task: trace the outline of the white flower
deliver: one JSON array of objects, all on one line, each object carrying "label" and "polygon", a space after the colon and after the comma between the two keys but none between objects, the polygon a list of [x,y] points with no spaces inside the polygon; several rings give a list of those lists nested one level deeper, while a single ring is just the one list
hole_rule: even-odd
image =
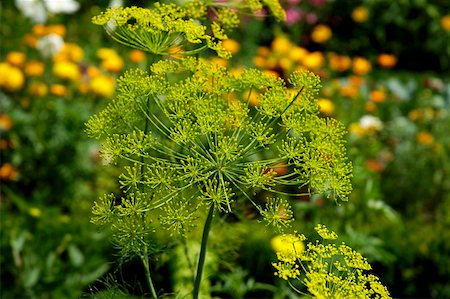
[{"label": "white flower", "polygon": [[47,19],[47,13],[44,4],[39,0],[15,0],[15,3],[17,7],[22,13],[24,15],[29,18],[35,23],[45,23]]},{"label": "white flower", "polygon": [[72,13],[76,12],[79,8],[79,3],[74,0],[15,0],[15,4],[22,13],[36,23],[45,23],[48,17],[48,13],[52,14],[63,13]]},{"label": "white flower", "polygon": [[79,3],[74,0],[45,0],[45,3],[47,8],[50,13],[63,13],[70,14],[76,12],[79,8]]},{"label": "white flower", "polygon": [[359,121],[359,124],[362,129],[369,130],[377,130],[377,131],[382,129],[383,125],[382,121],[377,117],[370,115],[365,115],[361,117]]},{"label": "white flower", "polygon": [[36,47],[39,51],[43,57],[50,57],[54,55],[59,52],[64,45],[64,42],[60,35],[54,34],[50,34],[45,36],[38,40]]},{"label": "white flower", "polygon": [[123,6],[123,0],[111,0],[108,6],[111,7],[118,7]]}]

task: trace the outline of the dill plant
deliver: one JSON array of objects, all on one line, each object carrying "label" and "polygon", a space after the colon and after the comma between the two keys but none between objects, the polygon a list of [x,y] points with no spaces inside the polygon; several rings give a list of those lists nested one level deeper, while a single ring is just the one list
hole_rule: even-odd
[{"label": "dill plant", "polygon": [[[314,228],[322,239],[322,242],[316,241],[315,243],[309,242],[306,247],[301,242],[306,240],[305,236],[301,234],[288,234],[284,236],[282,240],[284,244],[277,252],[278,262],[272,264],[276,270],[275,275],[287,281],[293,289],[299,293],[317,298],[329,299],[333,298],[375,298],[386,299],[391,298],[387,288],[380,283],[379,279],[375,275],[365,273],[372,268],[367,260],[358,252],[354,250],[343,242],[338,245],[332,242],[338,238],[337,234],[329,229],[324,225],[319,224]],[[304,293],[302,290],[298,289],[298,285],[302,285],[307,288],[308,293]],[[293,285],[296,281],[297,286]]]},{"label": "dill plant", "polygon": [[[281,20],[285,16],[277,1],[268,0],[263,3],[256,1],[240,2],[240,8],[230,2],[206,3],[198,1],[187,3],[185,7],[172,4],[155,4],[153,9],[135,8],[112,8],[93,19],[95,23],[106,27],[107,32],[119,42],[148,52],[154,62],[148,71],[137,69],[129,70],[117,80],[117,95],[106,107],[87,122],[87,133],[101,142],[101,154],[104,162],[117,164],[123,169],[118,179],[122,194],[106,194],[94,202],[92,223],[110,227],[116,244],[122,249],[123,254],[137,255],[141,258],[153,299],[157,297],[150,272],[149,257],[153,249],[152,233],[162,227],[180,236],[186,246],[187,233],[192,230],[201,214],[206,212],[200,251],[193,281],[193,297],[198,299],[209,233],[214,216],[232,212],[236,202],[247,201],[253,204],[267,223],[283,230],[292,221],[293,213],[287,198],[291,195],[318,193],[326,194],[335,201],[346,201],[350,191],[351,165],[347,160],[343,139],[344,127],[337,120],[320,118],[316,101],[321,86],[319,77],[308,71],[295,72],[285,81],[254,69],[232,72],[201,58],[189,56],[207,48],[215,50],[219,56],[230,57],[221,47],[221,40],[227,37],[226,32],[237,26],[239,21],[235,8],[251,12],[265,5]],[[274,194],[262,206],[255,201],[254,195],[261,190]],[[275,169],[281,164],[287,165],[288,173],[279,176]],[[260,101],[256,107],[250,104],[250,97],[257,97]],[[182,58],[169,57],[175,47]],[[213,21],[207,18],[207,11],[214,11]]]}]

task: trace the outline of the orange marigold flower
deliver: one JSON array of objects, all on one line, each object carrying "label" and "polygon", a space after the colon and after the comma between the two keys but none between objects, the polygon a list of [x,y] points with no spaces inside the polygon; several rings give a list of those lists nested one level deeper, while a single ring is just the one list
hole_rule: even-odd
[{"label": "orange marigold flower", "polygon": [[135,63],[138,63],[144,61],[146,58],[146,56],[144,52],[140,50],[134,49],[130,51],[129,56],[130,60]]},{"label": "orange marigold flower", "polygon": [[90,78],[91,78],[101,75],[101,71],[96,67],[92,66],[89,66],[87,69],[87,73]]},{"label": "orange marigold flower", "polygon": [[357,7],[353,10],[351,15],[353,20],[358,23],[362,23],[366,21],[368,19],[369,15],[368,9],[362,6],[358,6],[360,7]]},{"label": "orange marigold flower", "polygon": [[417,142],[423,145],[424,145],[428,146],[433,144],[434,142],[434,138],[432,134],[428,132],[422,131],[417,134],[416,137]]},{"label": "orange marigold flower", "polygon": [[265,57],[259,56],[255,56],[252,61],[254,66],[261,68],[265,68],[266,63],[267,59]]},{"label": "orange marigold flower", "polygon": [[259,47],[257,50],[257,55],[264,56],[268,56],[270,53],[270,49],[266,47]]},{"label": "orange marigold flower", "polygon": [[442,28],[446,31],[450,31],[450,14],[446,15],[441,18],[440,24]]},{"label": "orange marigold flower", "polygon": [[32,33],[38,37],[43,36],[47,34],[47,29],[45,25],[39,24],[37,24],[32,27]]},{"label": "orange marigold flower", "polygon": [[369,97],[372,102],[377,103],[381,103],[385,102],[386,98],[386,94],[384,90],[378,89],[371,91]]},{"label": "orange marigold flower", "polygon": [[222,47],[226,50],[230,52],[231,54],[235,54],[235,53],[239,52],[240,48],[240,45],[236,40],[232,39],[226,39],[222,41]]},{"label": "orange marigold flower", "polygon": [[375,160],[367,160],[366,163],[366,167],[371,170],[379,173],[383,171],[383,166],[379,161]]},{"label": "orange marigold flower", "polygon": [[340,89],[340,95],[348,97],[353,98],[357,97],[359,93],[359,89],[355,86],[350,84],[348,85],[342,86]]},{"label": "orange marigold flower", "polygon": [[287,54],[289,51],[293,46],[289,39],[285,37],[280,36],[278,37],[277,37],[273,40],[271,45],[273,52],[275,52],[277,54]]},{"label": "orange marigold flower", "polygon": [[45,65],[41,62],[36,60],[32,60],[25,64],[24,71],[25,74],[30,77],[36,77],[40,76],[44,73],[45,67]]},{"label": "orange marigold flower", "polygon": [[38,97],[42,97],[48,94],[48,87],[45,83],[41,82],[33,82],[29,85],[28,89],[31,95]]},{"label": "orange marigold flower", "polygon": [[319,43],[324,43],[330,39],[332,35],[332,32],[330,28],[326,25],[321,24],[314,27],[312,32],[311,34],[311,38],[314,42]]},{"label": "orange marigold flower", "polygon": [[50,90],[51,94],[58,96],[63,96],[67,95],[69,91],[67,87],[65,85],[59,84],[54,84],[50,86]]},{"label": "orange marigold flower", "polygon": [[4,114],[0,114],[0,130],[7,131],[11,128],[13,123],[11,118],[8,115]]},{"label": "orange marigold flower", "polygon": [[366,59],[361,57],[357,57],[353,59],[352,69],[355,74],[360,75],[364,75],[370,72],[371,70],[371,63]]},{"label": "orange marigold flower", "polygon": [[377,62],[380,67],[387,68],[392,68],[396,65],[397,61],[397,57],[391,54],[379,54],[377,57]]},{"label": "orange marigold flower", "polygon": [[372,113],[376,111],[377,107],[375,103],[371,102],[367,102],[364,107],[367,112]]},{"label": "orange marigold flower", "polygon": [[348,70],[351,66],[352,62],[350,57],[333,53],[330,53],[328,57],[330,69],[340,72],[344,72]]},{"label": "orange marigold flower", "polygon": [[12,181],[17,179],[19,173],[16,167],[9,163],[6,163],[0,166],[0,180],[7,181]]},{"label": "orange marigold flower", "polygon": [[364,82],[364,78],[359,76],[358,76],[353,75],[349,77],[349,80],[351,84],[357,87],[361,86]]},{"label": "orange marigold flower", "polygon": [[38,40],[34,35],[30,34],[26,34],[24,37],[24,42],[28,47],[35,48]]},{"label": "orange marigold flower", "polygon": [[24,53],[20,52],[15,52],[15,51],[7,54],[6,59],[7,62],[12,65],[17,66],[22,66],[24,63],[26,59],[26,57]]},{"label": "orange marigold flower", "polygon": [[48,25],[46,29],[46,34],[56,34],[62,37],[66,34],[66,29],[64,25],[60,24],[56,24],[52,25]]}]

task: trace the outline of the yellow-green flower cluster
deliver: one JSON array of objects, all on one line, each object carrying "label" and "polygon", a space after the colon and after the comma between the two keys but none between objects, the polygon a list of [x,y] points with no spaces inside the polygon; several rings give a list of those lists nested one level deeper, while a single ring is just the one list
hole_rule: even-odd
[{"label": "yellow-green flower cluster", "polygon": [[[294,279],[301,283],[312,296],[318,298],[391,298],[389,293],[385,286],[383,286],[377,277],[371,274],[367,274],[363,271],[371,270],[371,266],[363,256],[359,253],[343,243],[338,246],[335,244],[308,243],[306,250],[295,251],[294,255],[292,251],[293,238],[298,238],[294,235],[293,237],[285,237],[283,241],[289,250],[283,254],[278,251],[277,254],[278,262],[273,264],[276,270],[275,275],[286,280]],[[336,232],[331,231],[324,225],[318,224],[315,229],[324,240],[335,240],[337,236]],[[303,269],[304,273],[300,273],[299,269]]]}]

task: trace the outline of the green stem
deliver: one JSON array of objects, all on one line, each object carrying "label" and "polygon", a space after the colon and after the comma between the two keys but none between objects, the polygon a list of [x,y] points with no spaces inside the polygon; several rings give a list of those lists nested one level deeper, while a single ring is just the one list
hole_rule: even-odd
[{"label": "green stem", "polygon": [[195,279],[194,287],[193,296],[194,299],[198,299],[199,295],[201,279],[205,261],[207,243],[210,229],[211,227],[214,211],[214,203],[212,203],[210,207],[203,231],[201,246],[200,254],[199,256],[197,272]]},{"label": "green stem", "polygon": [[145,245],[144,253],[145,254],[141,255],[141,259],[144,266],[145,273],[147,280],[151,293],[153,299],[157,299],[157,295],[153,284],[150,272],[149,263],[147,253],[147,248]]}]

